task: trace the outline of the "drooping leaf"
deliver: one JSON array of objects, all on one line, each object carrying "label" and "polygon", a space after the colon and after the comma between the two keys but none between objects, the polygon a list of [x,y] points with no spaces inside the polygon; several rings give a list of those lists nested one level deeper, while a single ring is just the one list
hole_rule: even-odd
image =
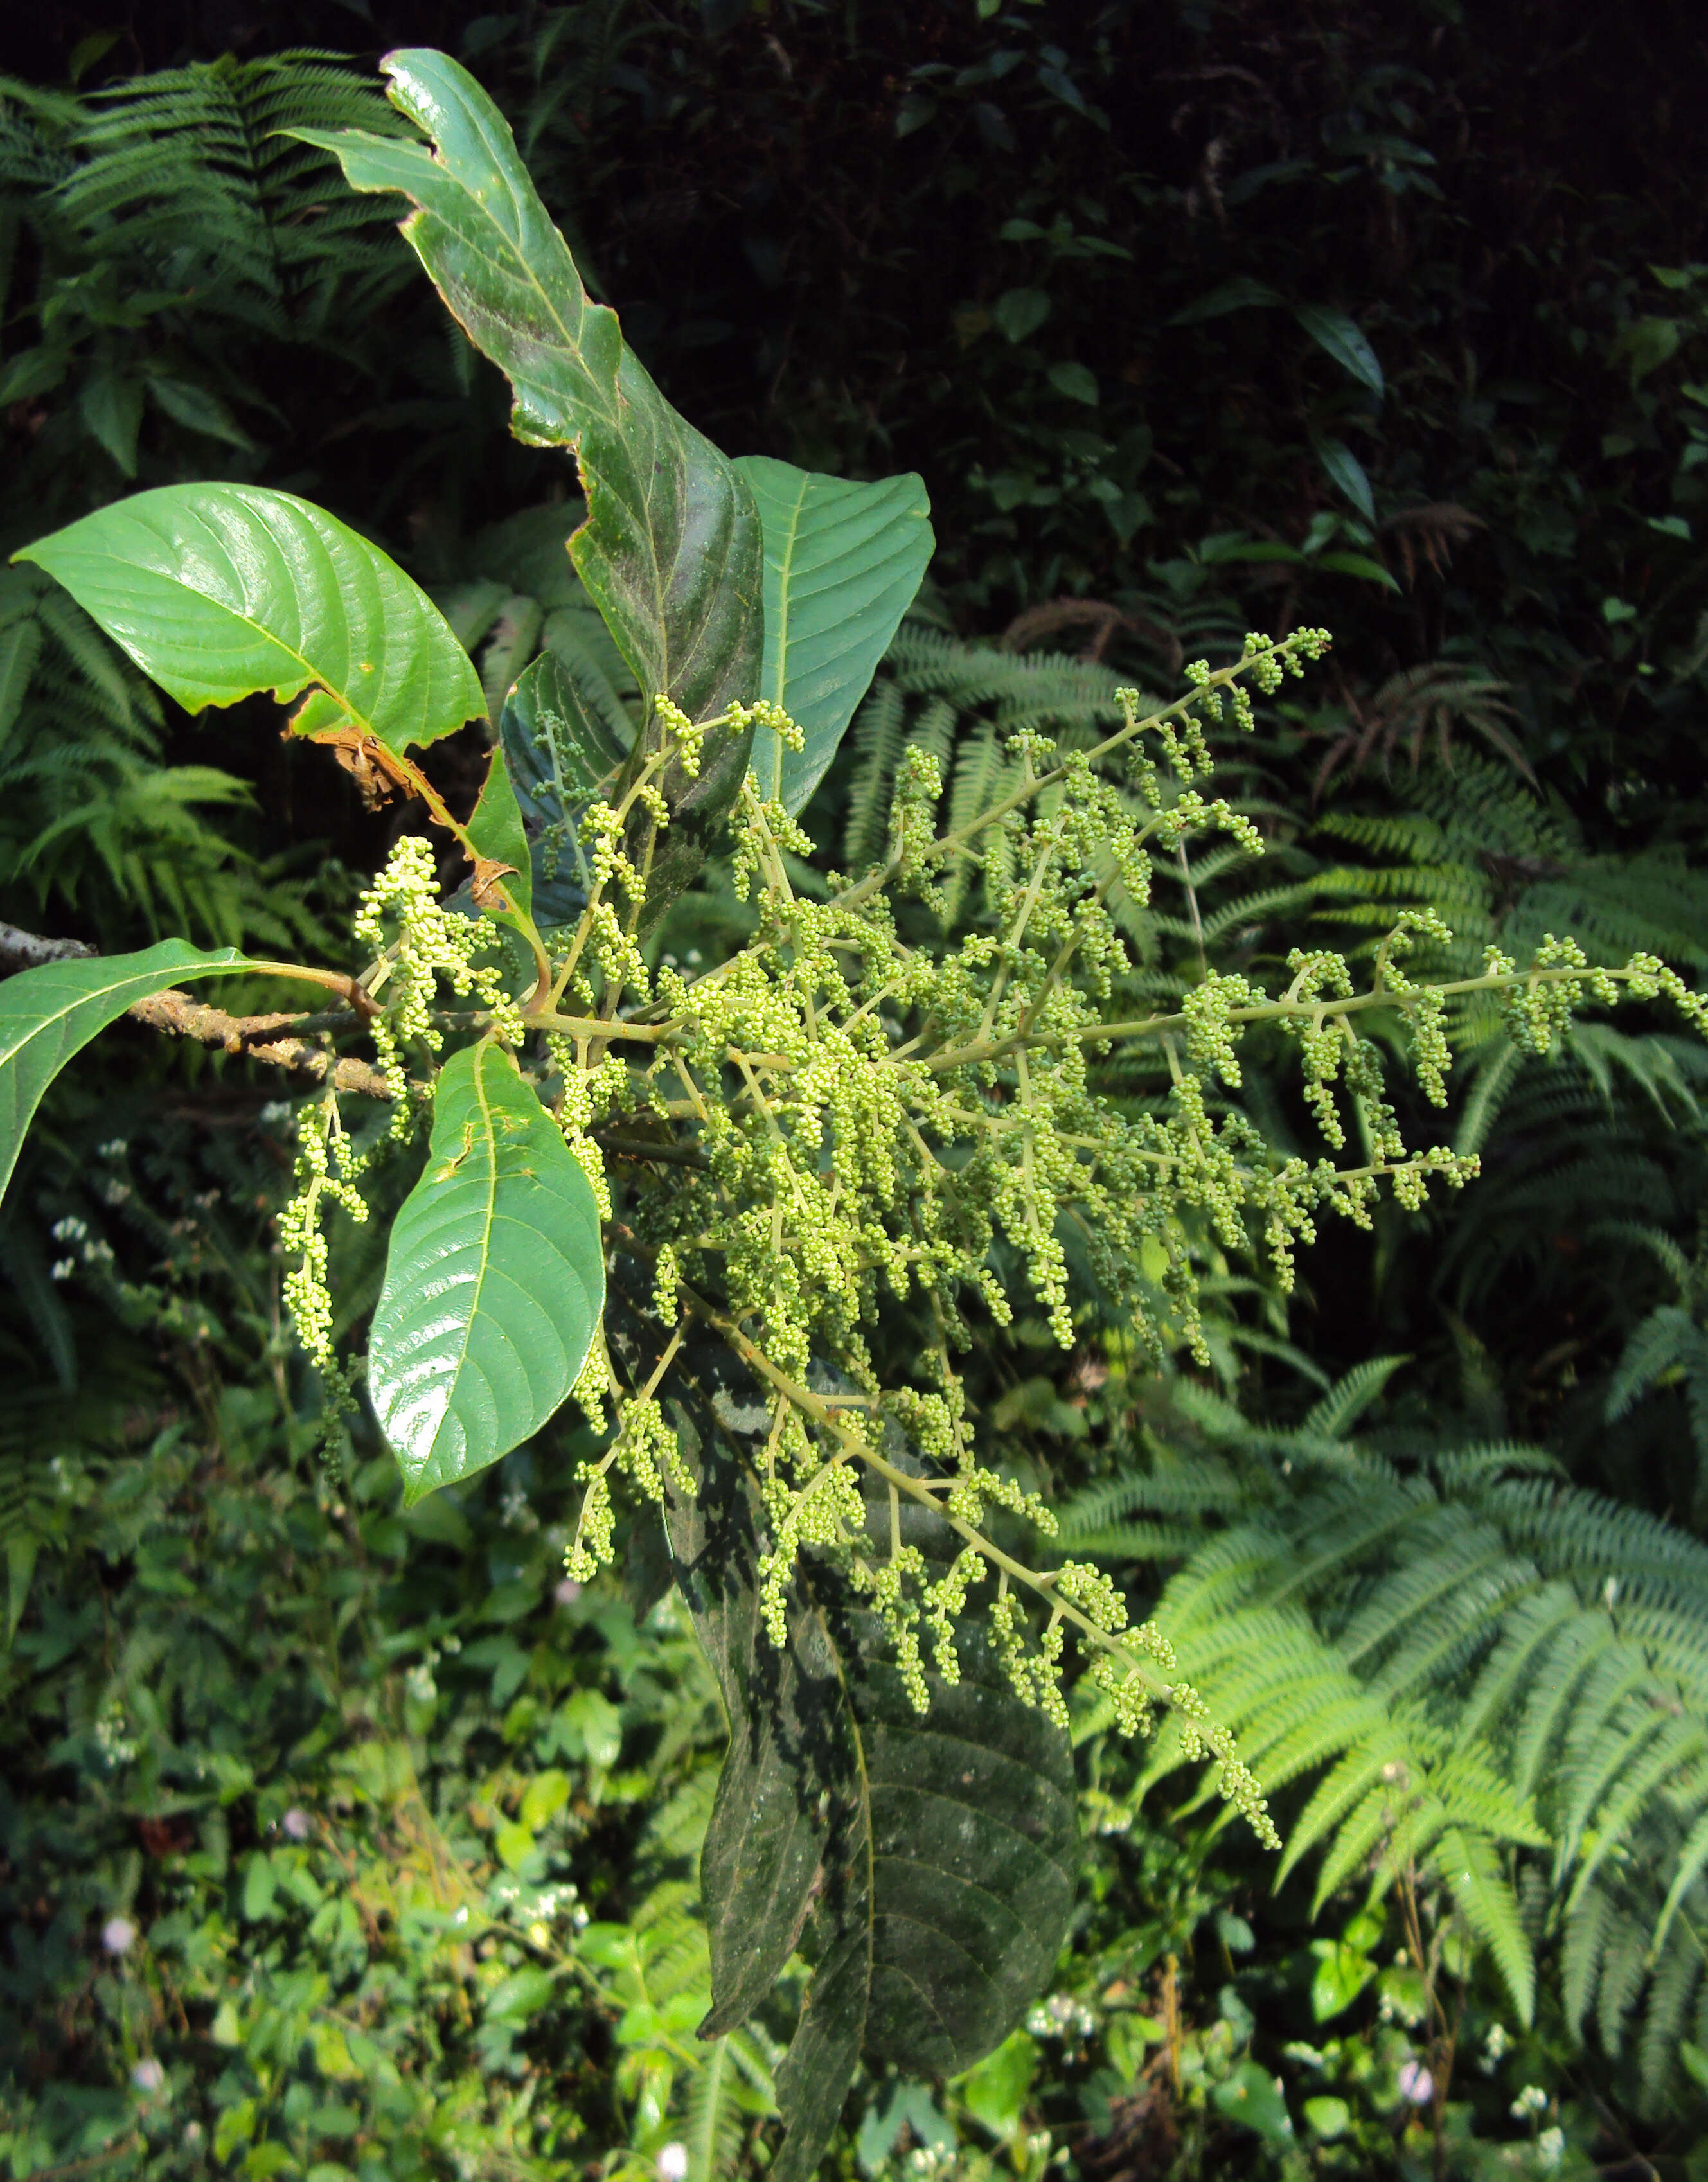
[{"label": "drooping leaf", "polygon": [[398,753],[446,735],[485,711],[478,677],[447,623],[421,589],[384,553],[321,509],[291,495],[248,485],[202,483],[161,487],[107,506],[15,555],[53,574],[144,672],[191,711],[230,704],[264,690],[285,702],[311,690],[291,722],[297,733],[313,736],[352,731]]},{"label": "drooping leaf", "polygon": [[598,1211],[588,1181],[552,1119],[504,1051],[484,1043],[455,1054],[438,1078],[428,1166],[395,1221],[370,1337],[369,1383],[374,1412],[404,1473],[406,1504],[488,1465],[538,1430],[563,1403],[584,1364],[604,1305],[604,1268]]},{"label": "drooping leaf", "polygon": [[773,1648],[757,1613],[757,1505],[746,1465],[702,1403],[672,1404],[684,1457],[700,1481],[694,1501],[673,1495],[668,1516],[679,1582],[723,1691],[733,1734],[702,1859],[714,2005],[702,2031],[711,2035],[751,2013],[798,1942],[816,1963],[800,2024],[776,2082],[787,2133],[771,2173],[781,2182],[806,2182],[835,2124],[857,2062],[898,2063],[911,2074],[956,2074],[999,2045],[1047,1977],[1068,1925],[1078,1869],[1072,1761],[1067,1737],[1011,1695],[987,1647],[964,1642],[962,1681],[953,1689],[933,1676],[929,1714],[914,1714],[881,1631],[826,1571],[804,1566],[790,1595],[787,1649]]},{"label": "drooping leaf", "polygon": [[180,978],[234,974],[254,969],[249,960],[230,948],[205,952],[175,938],[133,955],[76,958],[28,969],[0,983],[0,1193],[9,1182],[27,1127],[50,1082],[70,1058],[135,1002],[168,989]]},{"label": "drooping leaf", "polygon": [[0,745],[3,745],[22,708],[40,653],[43,625],[33,610],[34,601],[21,587],[25,583],[40,580],[19,577],[7,579],[7,589],[19,587],[0,601]]},{"label": "drooping leaf", "polygon": [[[758,512],[731,462],[673,410],[623,341],[615,313],[589,298],[567,246],[536,195],[503,117],[469,73],[441,53],[406,49],[385,59],[391,101],[433,139],[433,147],[355,131],[301,133],[339,158],[351,186],[363,192],[400,191],[414,204],[402,230],[470,339],[507,374],[513,390],[513,431],[529,444],[574,448],[587,497],[587,519],[570,545],[576,567],[647,696],[667,695],[694,719],[708,717],[755,691],[762,651],[762,559]],[[718,753],[707,750],[707,773],[722,774]]]},{"label": "drooping leaf", "polygon": [[[1324,438],[1317,441],[1317,450],[1323,468],[1339,490],[1352,502],[1366,522],[1373,525],[1377,518],[1373,494],[1367,474],[1353,451],[1339,438]],[[1319,565],[1338,564],[1345,556],[1324,557]]]},{"label": "drooping leaf", "polygon": [[791,814],[801,811],[819,784],[928,567],[934,545],[925,487],[916,474],[868,484],[835,479],[767,457],[747,457],[736,462],[758,506],[764,536],[765,649],[759,692],[785,709],[804,732],[805,749],[797,756],[768,728],[756,729],[750,761],[764,796],[780,797]]},{"label": "drooping leaf", "polygon": [[1380,363],[1364,334],[1345,313],[1319,306],[1305,305],[1295,307],[1294,315],[1298,324],[1343,369],[1381,399],[1384,393],[1384,379]]},{"label": "drooping leaf", "polygon": [[137,446],[144,406],[143,385],[139,379],[121,374],[110,365],[98,368],[84,385],[79,397],[79,408],[86,426],[127,479],[136,477]]}]

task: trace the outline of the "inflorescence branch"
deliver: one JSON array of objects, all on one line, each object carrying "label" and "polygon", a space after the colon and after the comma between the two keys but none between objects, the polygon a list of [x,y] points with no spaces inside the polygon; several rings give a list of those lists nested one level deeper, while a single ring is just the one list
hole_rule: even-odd
[{"label": "inflorescence branch", "polygon": [[[430,1072],[452,1022],[499,1038],[533,1073],[594,1188],[614,1247],[652,1265],[660,1360],[630,1384],[601,1335],[574,1393],[611,1444],[582,1470],[585,1499],[568,1566],[585,1577],[611,1554],[613,1473],[648,1500],[694,1490],[663,1396],[688,1320],[714,1331],[769,1393],[769,1429],[752,1462],[768,1537],[757,1575],[767,1628],[782,1642],[788,1589],[803,1553],[833,1572],[883,1625],[913,1703],[929,1703],[928,1668],[953,1683],[972,1594],[990,1585],[984,1619],[1011,1687],[1059,1720],[1068,1634],[1123,1727],[1142,1733],[1162,1702],[1217,1764],[1221,1791],[1273,1841],[1260,1787],[1150,1624],[1134,1631],[1114,1585],[1084,1564],[1031,1569],[990,1532],[990,1510],[1052,1531],[1048,1509],[1003,1472],[953,1360],[969,1343],[968,1310],[1009,1323],[1015,1301],[992,1267],[1006,1243],[1060,1345],[1077,1339],[1062,1231],[1070,1218],[1087,1241],[1093,1272],[1156,1361],[1179,1346],[1206,1363],[1194,1238],[1267,1253],[1283,1287],[1325,1212],[1368,1226],[1384,1182],[1403,1206],[1420,1206],[1433,1177],[1456,1188],[1477,1172],[1475,1159],[1406,1144],[1378,1044],[1359,1025],[1373,1011],[1402,1032],[1425,1096],[1445,1103],[1450,1002],[1490,993],[1520,1049],[1545,1054],[1581,1003],[1665,997],[1702,1029],[1708,1004],[1653,956],[1605,969],[1550,937],[1523,967],[1491,949],[1482,976],[1431,985],[1406,972],[1411,950],[1450,936],[1433,914],[1403,913],[1361,989],[1341,955],[1296,950],[1282,994],[1210,967],[1172,1012],[1124,1021],[1111,1007],[1132,967],[1115,908],[1147,903],[1156,866],[1206,835],[1263,852],[1252,819],[1201,786],[1212,769],[1206,729],[1252,724],[1251,689],[1268,694],[1327,649],[1327,633],[1306,629],[1278,643],[1254,635],[1234,665],[1188,668],[1189,695],[1150,715],[1122,690],[1119,727],[1090,750],[1066,750],[1034,729],[1008,739],[1020,783],[968,822],[940,833],[938,763],[917,745],[904,751],[885,858],[862,877],[832,873],[823,900],[790,885],[788,859],[813,854],[797,822],[749,775],[734,812],[733,882],[758,920],[750,943],[690,982],[668,956],[651,963],[637,938],[674,783],[696,776],[710,738],[764,724],[798,746],[798,729],[774,706],[737,706],[697,724],[661,700],[616,802],[591,801],[575,819],[590,882],[585,910],[520,994],[510,992],[493,922],[441,905],[425,844],[406,837],[363,899],[356,931],[374,960],[356,984],[398,1134],[415,1127],[422,1103],[405,1070]],[[337,1379],[322,1216],[333,1203],[357,1210],[360,1167],[329,1090],[303,1117],[297,1193],[284,1218],[291,1306],[305,1347]],[[1356,1109],[1367,1155],[1357,1166],[1277,1154],[1238,1105],[1243,1040],[1266,1026],[1297,1047],[1306,1094],[1329,1154],[1341,1152]],[[962,858],[981,876],[978,921],[936,944],[902,944],[894,905],[908,895],[943,916],[945,869]],[[1093,1062],[1116,1044],[1149,1040],[1166,1055],[1171,1088],[1155,1111],[1112,1100],[1092,1081]],[[881,1372],[872,1346],[884,1299],[907,1299],[918,1353]],[[904,1502],[932,1512],[946,1558],[929,1562],[900,1522]]]}]

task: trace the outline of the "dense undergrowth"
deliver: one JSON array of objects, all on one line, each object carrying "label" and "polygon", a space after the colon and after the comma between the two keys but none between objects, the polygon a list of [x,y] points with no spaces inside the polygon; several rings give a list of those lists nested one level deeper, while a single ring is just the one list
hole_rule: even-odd
[{"label": "dense undergrowth", "polygon": [[[1270,846],[1260,878],[1228,848],[1189,867],[1131,937],[1157,997],[1310,941],[1349,948],[1405,903],[1439,904],[1467,961],[1571,928],[1600,960],[1653,946],[1699,982],[1708,965],[1702,839],[1704,320],[1700,156],[1679,141],[1694,56],[1661,10],[1612,51],[1612,20],[1371,8],[1323,26],[1290,9],[637,9],[601,1],[471,29],[467,53],[507,103],[548,197],[674,402],[723,440],[840,469],[921,468],[943,543],[929,612],[907,627],[807,826],[835,861],[876,842],[903,742],[934,746],[964,811],[993,800],[1013,726],[1073,736],[1090,704],[1262,626],[1329,622],[1339,639],[1331,694],[1267,712],[1234,778]],[[1283,1877],[1203,1808],[1078,1720],[1087,1883],[1053,1995],[989,2062],[956,2084],[862,2080],[835,2156],[843,2173],[1527,2174],[1699,2171],[1708,2056],[1701,2020],[1708,1410],[1700,1055],[1666,1025],[1585,1026],[1548,1062],[1499,1058],[1467,1011],[1449,1133],[1485,1180],[1445,1207],[1324,1237],[1291,1299],[1201,1235],[1214,1370],[1146,1378],[1093,1303],[1066,1364],[1029,1318],[981,1349],[973,1393],[1016,1472],[1074,1495],[1072,1534],[1217,1665],[1292,1842]],[[623,1583],[563,1584],[574,1448],[552,1439],[408,1517],[361,1431],[341,1481],[315,1459],[312,1388],[287,1352],[268,1225],[289,1170],[288,1086],[162,1050],[121,1033],[104,1083],[61,1097],[8,1206],[0,1498],[7,1551],[0,2140],[13,2173],[713,2176],[758,2171],[787,2008],[707,2047],[695,1864],[723,1734],[713,1686],[642,1539]],[[389,226],[272,126],[384,120],[371,86],[328,61],[125,84],[123,46],[95,57],[82,95],[14,86],[0,108],[5,260],[3,548],[140,483],[253,477],[323,498],[434,584],[496,691],[544,645],[585,665],[588,622],[535,515],[563,474],[506,439],[498,383],[421,298]],[[321,945],[389,823],[309,777],[258,706],[247,735],[171,718],[65,599],[19,570],[0,579],[0,914],[114,948],[174,928],[266,948]],[[710,958],[745,929],[740,903],[696,891],[660,944]],[[1257,1055],[1244,1090],[1275,1142],[1304,1120],[1281,1056]],[[1595,78],[1619,87],[1589,140],[1570,134]],[[1483,1917],[1445,1858],[1489,1875]]]}]

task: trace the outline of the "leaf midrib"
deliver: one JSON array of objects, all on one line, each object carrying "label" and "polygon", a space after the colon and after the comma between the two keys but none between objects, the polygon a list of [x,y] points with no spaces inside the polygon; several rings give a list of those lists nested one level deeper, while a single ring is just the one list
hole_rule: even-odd
[{"label": "leaf midrib", "polygon": [[[810,474],[803,471],[788,523],[785,554],[779,564],[779,585],[778,651],[772,701],[781,706],[787,686],[787,662],[790,638],[790,610],[793,565],[800,530],[801,517],[811,482]],[[780,796],[784,747],[780,735],[773,734],[771,795],[774,799]]]},{"label": "leaf midrib", "polygon": [[[311,684],[320,689],[342,707],[360,730],[379,740],[385,740],[372,715],[358,707],[347,690],[335,685],[334,681],[294,645],[248,613],[226,603],[186,580],[181,575],[156,569],[148,572],[250,629],[295,662],[302,669],[303,681],[291,695],[301,695]],[[109,551],[102,556],[115,568],[134,575],[134,568]],[[205,521],[202,525],[230,564],[229,549]],[[199,512],[191,511],[201,522]],[[382,649],[385,631],[380,631]]]},{"label": "leaf midrib", "polygon": [[441,1434],[455,1414],[455,1398],[468,1358],[474,1325],[480,1311],[484,1288],[491,1264],[491,1241],[496,1221],[496,1196],[497,1173],[497,1143],[491,1108],[484,1083],[483,1064],[493,1049],[483,1048],[476,1053],[471,1072],[471,1088],[485,1134],[483,1149],[485,1155],[485,1201],[478,1253],[478,1267],[470,1307],[466,1316],[446,1406],[428,1453],[426,1467],[438,1458]]},{"label": "leaf midrib", "polygon": [[[158,973],[149,972],[140,979],[136,972],[81,992],[54,1012],[29,1018],[22,1037],[10,1046],[0,1042],[0,1067],[8,1064],[50,1028],[58,1027],[80,1007],[103,1000],[130,983],[147,982]],[[208,971],[217,967],[242,966],[236,950],[225,950],[225,959],[210,962],[195,960],[160,966],[161,970],[179,975]],[[3,1040],[4,1032],[0,1030],[0,1040]]]}]

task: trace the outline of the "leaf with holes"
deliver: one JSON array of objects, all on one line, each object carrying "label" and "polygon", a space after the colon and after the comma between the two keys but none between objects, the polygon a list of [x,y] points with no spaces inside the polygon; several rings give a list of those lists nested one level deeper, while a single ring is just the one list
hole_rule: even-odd
[{"label": "leaf with holes", "polygon": [[[679,1583],[723,1691],[732,1735],[702,1859],[714,2000],[702,2035],[713,2035],[741,2021],[762,1998],[798,1942],[816,1964],[800,2024],[776,2082],[787,2133],[771,2173],[780,2182],[806,2182],[834,2128],[857,2063],[897,2063],[910,2074],[954,2074],[998,2046],[1047,1979],[1067,1930],[1079,1869],[1073,1778],[1068,1738],[1011,1694],[990,1648],[963,1637],[963,1678],[954,1688],[932,1676],[930,1712],[913,1712],[884,1634],[827,1570],[805,1562],[790,1596],[787,1648],[773,1648],[757,1612],[760,1515],[749,1471],[699,1398],[689,1393],[671,1406],[685,1459],[699,1480],[694,1501],[673,1495],[668,1518]],[[927,1552],[951,1542],[923,1515],[903,1526]]]},{"label": "leaf with holes", "polygon": [[784,707],[804,732],[801,753],[787,750],[768,728],[756,729],[750,761],[764,797],[780,797],[791,814],[801,811],[819,784],[926,570],[934,546],[926,488],[916,474],[861,484],[804,471],[768,457],[749,457],[736,462],[758,506],[764,536],[765,649],[760,693]]},{"label": "leaf with holes", "polygon": [[556,1125],[502,1049],[483,1044],[453,1055],[438,1078],[428,1166],[396,1217],[369,1340],[369,1385],[374,1413],[405,1476],[405,1504],[487,1466],[540,1429],[566,1398],[587,1355],[604,1305],[604,1267],[598,1210],[589,1182]]},{"label": "leaf with holes", "polygon": [[134,1003],[168,989],[180,978],[252,972],[257,966],[232,949],[202,951],[180,939],[168,939],[137,954],[106,957],[82,957],[42,965],[0,982],[0,1193],[9,1182],[25,1133],[49,1083],[70,1058]]},{"label": "leaf with holes", "polygon": [[383,552],[324,511],[291,495],[248,485],[204,483],[161,487],[114,503],[23,549],[14,558],[35,562],[53,576],[152,678],[191,712],[269,691],[282,702],[310,692],[291,723],[302,735],[370,737],[395,754],[433,741],[485,713],[480,683],[469,657],[428,595]]}]

